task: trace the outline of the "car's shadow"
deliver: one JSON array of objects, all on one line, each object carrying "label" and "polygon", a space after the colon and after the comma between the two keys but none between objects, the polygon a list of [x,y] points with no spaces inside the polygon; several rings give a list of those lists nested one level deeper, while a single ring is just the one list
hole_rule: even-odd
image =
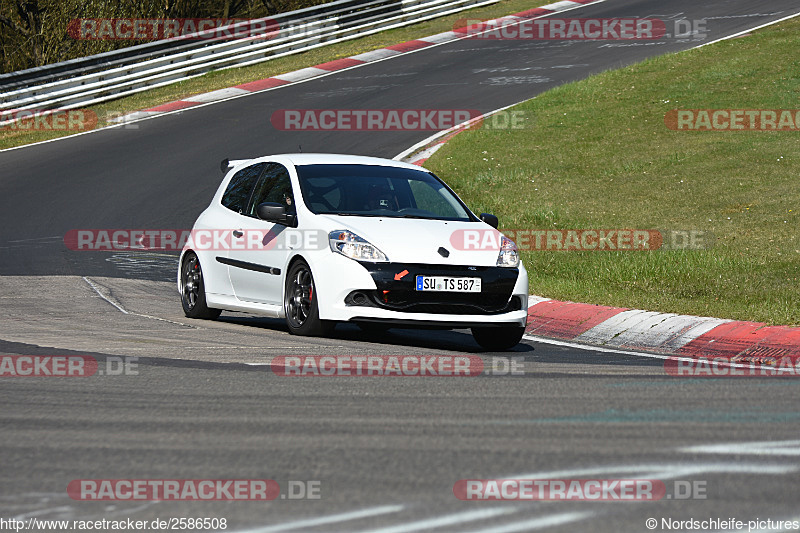
[{"label": "car's shadow", "polygon": [[[350,342],[402,346],[460,352],[488,354],[493,352],[487,352],[476,343],[468,330],[417,329],[401,328],[394,328],[380,332],[364,331],[355,324],[343,323],[338,323],[333,332],[326,338],[345,340]],[[284,319],[279,319],[246,315],[240,315],[224,312],[218,319],[218,321],[250,327],[278,331],[288,332]],[[511,350],[503,353],[524,353],[533,351],[535,347],[523,341]]]},{"label": "car's shadow", "polygon": [[[607,352],[595,350],[591,347],[562,346],[525,339],[511,350],[503,352],[487,352],[476,343],[468,330],[448,330],[393,328],[382,332],[364,331],[355,324],[338,323],[333,333],[326,338],[346,341],[363,345],[374,344],[389,346],[430,349],[461,353],[472,353],[484,356],[522,356],[525,362],[574,366],[589,365],[618,365],[622,367],[645,368],[663,366],[663,361],[659,359],[645,358],[623,351]],[[217,320],[250,328],[288,332],[284,319],[280,319],[225,312]],[[626,377],[637,377],[633,374]]]}]

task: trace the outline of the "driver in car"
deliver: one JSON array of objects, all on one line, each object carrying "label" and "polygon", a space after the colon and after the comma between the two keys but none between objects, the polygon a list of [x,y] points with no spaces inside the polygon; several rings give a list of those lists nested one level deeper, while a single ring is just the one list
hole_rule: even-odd
[{"label": "driver in car", "polygon": [[395,194],[387,187],[383,185],[373,185],[369,187],[367,197],[367,204],[366,208],[369,210],[384,210],[399,211],[399,202]]}]

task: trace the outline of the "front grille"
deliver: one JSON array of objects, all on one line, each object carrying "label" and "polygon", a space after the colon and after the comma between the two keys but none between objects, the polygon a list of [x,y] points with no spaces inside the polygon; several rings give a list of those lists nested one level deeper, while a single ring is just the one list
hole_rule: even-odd
[{"label": "front grille", "polygon": [[[520,272],[516,268],[458,265],[392,263],[373,263],[361,262],[360,264],[369,272],[375,283],[376,290],[361,290],[350,293],[344,303],[349,306],[368,306],[410,313],[455,314],[459,315],[472,314],[499,314],[521,309],[522,305],[520,298],[512,298],[512,293]],[[481,279],[482,291],[478,293],[461,293],[430,291],[417,291],[415,279],[417,275],[428,276],[465,277],[477,277]]]},{"label": "front grille", "polygon": [[398,290],[385,293],[381,291],[354,291],[344,300],[347,306],[366,306],[410,313],[453,314],[459,315],[476,314],[500,314],[522,309],[522,303],[519,297],[514,296],[509,300],[503,294],[439,293],[434,293]]}]

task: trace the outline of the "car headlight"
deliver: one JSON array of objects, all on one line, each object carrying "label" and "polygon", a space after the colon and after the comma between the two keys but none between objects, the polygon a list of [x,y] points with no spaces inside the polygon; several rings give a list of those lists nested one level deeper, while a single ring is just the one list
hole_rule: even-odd
[{"label": "car headlight", "polygon": [[500,267],[509,267],[514,268],[519,266],[519,256],[516,244],[511,240],[504,236],[501,236],[501,246],[496,265]]},{"label": "car headlight", "polygon": [[338,253],[355,260],[375,262],[388,262],[387,256],[376,247],[354,233],[346,230],[337,230],[329,233],[329,242],[331,250]]}]

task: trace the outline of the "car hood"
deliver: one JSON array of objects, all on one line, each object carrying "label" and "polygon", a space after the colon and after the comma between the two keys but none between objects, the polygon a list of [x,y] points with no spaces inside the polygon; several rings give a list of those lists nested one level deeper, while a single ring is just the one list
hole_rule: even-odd
[{"label": "car hood", "polygon": [[[499,232],[484,222],[467,222],[418,219],[324,215],[319,215],[326,231],[341,230],[350,230],[380,249],[392,262],[482,266],[496,266],[499,250]],[[439,252],[440,246],[449,252],[449,257],[443,257]]]}]

